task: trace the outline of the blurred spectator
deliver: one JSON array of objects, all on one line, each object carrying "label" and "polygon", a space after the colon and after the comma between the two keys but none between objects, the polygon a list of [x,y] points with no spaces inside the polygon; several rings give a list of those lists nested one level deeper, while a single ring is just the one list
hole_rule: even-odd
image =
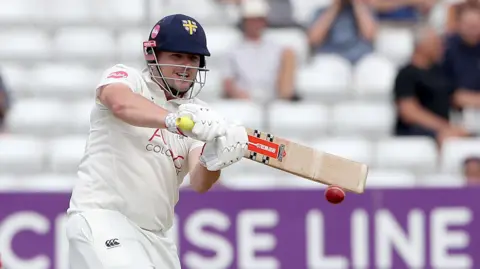
[{"label": "blurred spectator", "polygon": [[296,58],[294,50],[269,41],[265,39],[263,34],[266,27],[266,17],[269,11],[269,6],[264,0],[250,0],[241,3],[241,7],[243,39],[241,43],[232,48],[230,53],[227,58],[227,62],[224,70],[225,74],[224,85],[224,94],[226,98],[241,99],[252,99],[258,101],[266,101],[279,98],[291,100],[296,98],[294,90],[294,84],[296,65]]},{"label": "blurred spectator", "polygon": [[410,63],[400,69],[395,81],[394,92],[394,97],[397,107],[397,119],[395,133],[397,135],[424,135],[437,139],[440,146],[443,140],[450,137],[460,137],[467,136],[468,132],[462,128],[451,124],[450,119],[451,97],[454,92],[454,88],[452,84],[444,75],[439,63],[443,53],[443,45],[441,37],[430,27],[421,27],[415,31],[415,49]]},{"label": "blurred spectator", "polygon": [[308,35],[310,46],[315,54],[325,53],[330,54],[337,54],[349,60],[350,62],[355,63],[364,56],[373,52],[373,43],[377,30],[377,24],[370,7],[365,0],[333,0],[333,3],[327,7],[321,8],[315,12],[314,18],[308,30]]},{"label": "blurred spectator", "polygon": [[377,14],[377,18],[382,21],[395,22],[409,22],[413,23],[417,22],[428,15],[438,0],[371,0],[371,4],[376,12]]},{"label": "blurred spectator", "polygon": [[459,12],[457,33],[453,34],[448,40],[444,61],[444,67],[447,75],[454,84],[456,89],[454,99],[454,104],[459,108],[472,107],[476,107],[480,108],[480,8],[476,8],[469,6],[464,6]]},{"label": "blurred spectator", "polygon": [[479,8],[480,6],[480,1],[478,0],[465,0],[459,3],[454,3],[449,6],[447,11],[446,32],[449,33],[454,33],[457,31],[458,27],[458,20],[461,10],[469,8]]},{"label": "blurred spectator", "polygon": [[9,106],[9,98],[5,84],[4,84],[1,75],[0,77],[0,131],[2,131],[4,121],[6,117]]},{"label": "blurred spectator", "polygon": [[[267,25],[270,27],[300,27],[293,17],[293,8],[291,0],[266,0],[270,8],[267,17]],[[247,0],[216,0],[223,4],[233,4],[240,5],[244,1],[249,1]]]},{"label": "blurred spectator", "polygon": [[469,185],[480,185],[480,157],[469,157],[464,161],[463,170],[464,177]]}]

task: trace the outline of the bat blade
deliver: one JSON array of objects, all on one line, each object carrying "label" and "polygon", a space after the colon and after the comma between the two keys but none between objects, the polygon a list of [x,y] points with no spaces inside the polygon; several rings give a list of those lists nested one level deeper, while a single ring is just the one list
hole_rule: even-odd
[{"label": "bat blade", "polygon": [[248,150],[244,157],[249,159],[312,181],[327,185],[336,185],[348,191],[360,194],[364,192],[366,180],[368,173],[368,165],[357,162],[325,152],[319,151],[307,146],[296,143],[284,138],[276,137],[271,134],[248,128],[246,128],[248,134],[249,144]]}]

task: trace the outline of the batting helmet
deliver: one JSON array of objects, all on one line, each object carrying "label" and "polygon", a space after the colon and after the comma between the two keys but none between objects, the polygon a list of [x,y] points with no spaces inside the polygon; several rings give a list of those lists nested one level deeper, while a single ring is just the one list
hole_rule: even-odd
[{"label": "batting helmet", "polygon": [[[186,98],[192,98],[196,96],[205,85],[206,75],[206,61],[205,57],[210,55],[207,45],[206,35],[204,30],[200,23],[191,17],[181,14],[175,14],[164,17],[156,23],[150,32],[148,40],[143,43],[145,59],[152,79],[164,89],[169,92],[172,96]],[[178,80],[178,78],[165,77],[162,73],[161,66],[171,66],[173,65],[162,64],[157,61],[157,53],[162,51],[191,54],[200,56],[200,63],[199,67],[195,67],[183,65],[180,67],[197,69],[197,74],[196,78],[190,79],[184,78],[179,80],[191,82],[191,86],[187,91],[181,92],[168,85],[165,79]],[[186,93],[189,91],[190,93],[187,97]],[[201,87],[195,88],[196,84]]]}]

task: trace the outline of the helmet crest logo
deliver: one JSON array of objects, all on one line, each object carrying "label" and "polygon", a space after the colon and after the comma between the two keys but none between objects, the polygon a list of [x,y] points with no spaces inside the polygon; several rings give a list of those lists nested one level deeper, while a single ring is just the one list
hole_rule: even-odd
[{"label": "helmet crest logo", "polygon": [[182,20],[183,25],[185,30],[191,35],[192,35],[196,32],[197,28],[197,25],[195,21],[187,20]]},{"label": "helmet crest logo", "polygon": [[160,25],[157,24],[153,29],[151,33],[151,37],[152,39],[156,38],[156,37],[158,34],[160,30]]}]

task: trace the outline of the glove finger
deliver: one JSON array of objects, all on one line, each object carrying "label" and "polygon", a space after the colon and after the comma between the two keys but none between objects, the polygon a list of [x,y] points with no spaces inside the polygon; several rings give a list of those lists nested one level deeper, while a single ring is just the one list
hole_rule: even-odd
[{"label": "glove finger", "polygon": [[208,136],[208,133],[205,133],[205,127],[203,124],[199,123],[197,124],[195,124],[191,132],[195,137],[196,139],[205,142],[209,140],[207,140]]}]

